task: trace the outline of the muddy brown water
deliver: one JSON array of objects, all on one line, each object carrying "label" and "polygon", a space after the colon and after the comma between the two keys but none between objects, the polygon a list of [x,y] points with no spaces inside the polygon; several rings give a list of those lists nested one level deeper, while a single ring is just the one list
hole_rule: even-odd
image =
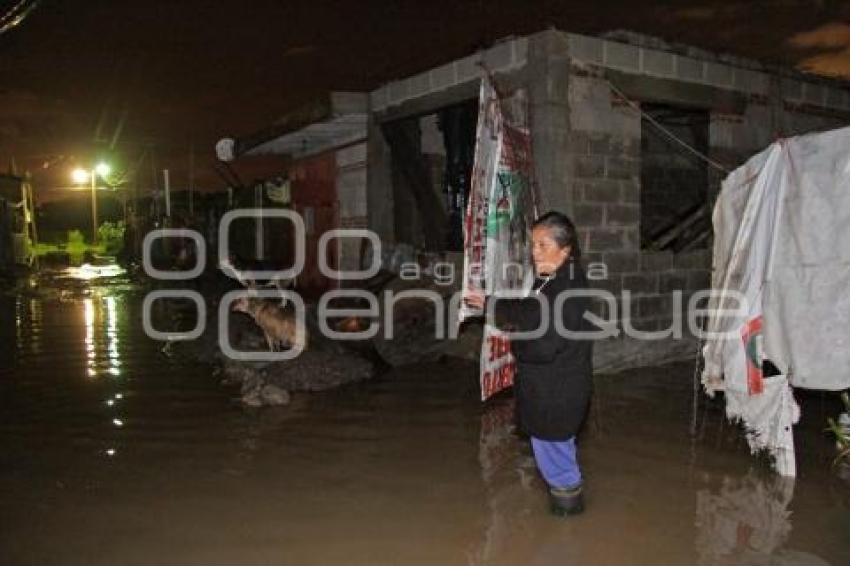
[{"label": "muddy brown water", "polygon": [[141,330],[141,292],[127,282],[52,283],[52,291],[0,297],[0,565],[460,564],[809,564],[850,565],[850,488],[828,468],[833,449],[822,422],[836,408],[831,399],[819,394],[805,396],[804,421],[797,429],[801,475],[794,481],[781,480],[749,455],[739,432],[722,419],[719,404],[701,401],[692,436],[692,365],[680,364],[599,377],[595,407],[580,441],[580,457],[587,482],[587,512],[567,520],[551,516],[526,443],[513,433],[509,396],[483,406],[477,399],[476,366],[458,361],[402,368],[374,380],[327,393],[296,396],[291,407],[244,409],[207,366],[181,362],[163,355]]}]

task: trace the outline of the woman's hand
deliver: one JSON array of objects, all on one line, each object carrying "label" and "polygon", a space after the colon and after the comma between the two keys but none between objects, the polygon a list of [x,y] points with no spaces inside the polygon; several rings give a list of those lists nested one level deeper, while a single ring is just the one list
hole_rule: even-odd
[{"label": "woman's hand", "polygon": [[478,309],[483,309],[485,301],[485,295],[480,291],[474,290],[476,291],[467,291],[464,296],[464,302],[471,307]]}]

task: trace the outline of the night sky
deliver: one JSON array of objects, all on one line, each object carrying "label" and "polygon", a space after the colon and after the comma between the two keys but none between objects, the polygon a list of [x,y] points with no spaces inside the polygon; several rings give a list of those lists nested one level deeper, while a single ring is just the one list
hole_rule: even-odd
[{"label": "night sky", "polygon": [[[150,184],[153,169],[171,168],[173,185],[185,186],[191,146],[195,146],[197,187],[219,189],[225,183],[212,173],[213,143],[223,136],[245,134],[269,124],[292,107],[326,90],[365,90],[470,53],[505,36],[526,34],[552,26],[582,34],[628,29],[700,47],[850,78],[850,1],[701,2],[697,1],[612,2],[498,1],[255,1],[229,2],[192,0],[134,2],[97,0],[43,0],[19,26],[0,36],[0,165],[4,170],[13,157],[20,169],[32,170],[39,192],[48,197],[67,183],[69,169],[105,155],[125,171],[137,166],[141,185]],[[275,167],[275,159],[238,166],[247,180]],[[0,0],[1,15],[21,0]]]}]

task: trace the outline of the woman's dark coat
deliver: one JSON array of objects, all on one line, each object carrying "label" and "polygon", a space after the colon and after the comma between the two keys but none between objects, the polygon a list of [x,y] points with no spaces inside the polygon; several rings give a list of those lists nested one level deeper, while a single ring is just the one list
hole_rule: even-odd
[{"label": "woman's dark coat", "polygon": [[529,436],[550,441],[566,440],[576,434],[586,414],[592,390],[592,341],[562,336],[555,323],[556,315],[563,323],[561,327],[568,330],[590,332],[595,329],[584,317],[585,311],[589,310],[590,300],[588,296],[572,296],[563,301],[561,307],[555,312],[556,298],[560,293],[574,289],[587,290],[587,281],[579,263],[568,258],[547,282],[537,279],[534,288],[541,291],[527,298],[493,298],[496,325],[502,328],[526,332],[540,327],[541,308],[539,299],[549,300],[548,327],[542,337],[528,340],[512,340],[511,345],[518,369],[514,385],[519,425]]}]

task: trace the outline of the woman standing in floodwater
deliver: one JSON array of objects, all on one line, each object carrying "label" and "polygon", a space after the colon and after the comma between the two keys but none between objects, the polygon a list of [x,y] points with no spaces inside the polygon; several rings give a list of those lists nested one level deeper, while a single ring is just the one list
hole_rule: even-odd
[{"label": "woman standing in floodwater", "polygon": [[[584,314],[589,308],[589,297],[568,296],[558,301],[558,295],[587,288],[587,281],[580,264],[580,250],[574,224],[563,214],[551,210],[534,222],[532,229],[532,253],[536,277],[531,296],[524,298],[487,298],[477,293],[469,294],[465,299],[473,306],[484,308],[487,302],[492,301],[496,325],[506,330],[526,332],[545,326],[545,331],[538,339],[512,340],[511,347],[517,363],[517,373],[514,385],[518,424],[530,437],[537,467],[548,485],[554,513],[573,514],[583,511],[583,480],[576,456],[575,437],[586,415],[592,391],[592,343],[588,338],[581,339],[571,333],[593,331]],[[542,302],[548,302],[549,309],[541,308]]]}]

